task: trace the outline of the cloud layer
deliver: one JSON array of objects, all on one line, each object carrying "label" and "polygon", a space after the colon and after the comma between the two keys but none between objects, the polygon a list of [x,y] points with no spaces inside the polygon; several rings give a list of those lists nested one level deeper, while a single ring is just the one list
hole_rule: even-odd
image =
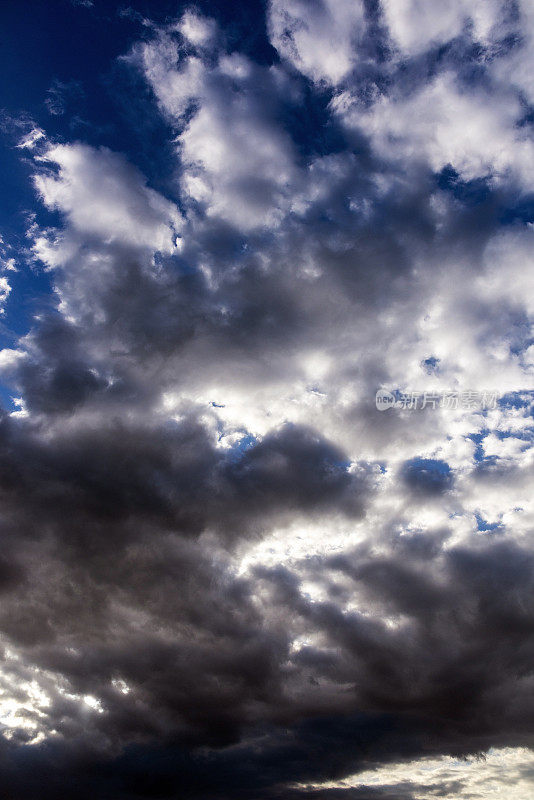
[{"label": "cloud layer", "polygon": [[[401,769],[421,759],[463,758],[499,747],[510,761],[532,745],[534,596],[532,398],[534,365],[532,259],[531,13],[527,3],[374,3],[271,1],[264,24],[274,53],[270,64],[235,47],[217,21],[190,9],[171,23],[150,26],[121,62],[151,90],[152,113],[162,116],[169,132],[166,192],[119,152],[43,134],[31,139],[36,196],[54,221],[29,228],[32,259],[51,276],[55,296],[23,337],[0,353],[1,375],[19,404],[0,421],[2,528],[0,631],[4,655],[0,681],[0,753],[5,791],[11,797],[251,799],[485,797],[462,772],[451,781],[438,770],[428,785],[415,770],[411,783]],[[494,393],[498,403],[378,411],[374,396],[379,387],[411,393]],[[374,783],[369,776],[389,765],[399,782]],[[517,781],[533,779],[522,766]]]}]

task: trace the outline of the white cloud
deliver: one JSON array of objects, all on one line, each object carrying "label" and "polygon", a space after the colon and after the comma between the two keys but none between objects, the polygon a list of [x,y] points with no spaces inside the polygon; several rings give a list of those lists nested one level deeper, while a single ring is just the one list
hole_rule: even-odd
[{"label": "white cloud", "polygon": [[192,10],[187,10],[183,16],[175,27],[187,41],[196,46],[202,46],[208,44],[214,37],[217,31],[217,27],[215,21],[200,15]]},{"label": "white cloud", "polygon": [[10,271],[14,272],[18,271],[16,266],[16,262],[14,258],[8,258],[3,262],[2,269],[5,271]]},{"label": "white cloud", "polygon": [[505,85],[514,87],[523,93],[530,103],[534,102],[534,8],[530,0],[521,0],[518,4],[519,17],[513,32],[516,38],[517,44],[501,58],[493,60],[489,66],[491,73]]},{"label": "white cloud", "polygon": [[19,360],[25,358],[26,356],[25,352],[20,349],[15,349],[5,348],[0,351],[0,370],[4,371],[16,366]]},{"label": "white cloud", "polygon": [[37,143],[45,139],[45,135],[43,130],[37,127],[35,127],[21,139],[17,146],[20,149],[27,149],[32,150]]},{"label": "white cloud", "polygon": [[[181,181],[185,202],[192,200],[201,205],[210,216],[221,218],[243,230],[275,225],[283,213],[287,187],[294,178],[293,147],[289,137],[274,123],[267,99],[278,91],[283,77],[275,68],[268,71],[258,69],[245,56],[222,54],[218,63],[210,68],[196,56],[181,55],[177,44],[167,36],[134,52],[132,58],[141,66],[165,113],[182,129],[177,138],[182,170]],[[184,125],[181,117],[194,99],[194,110],[190,120]]]},{"label": "white cloud", "polygon": [[442,0],[438,3],[430,3],[423,0],[380,0],[384,17],[393,41],[403,54],[416,55],[434,46],[450,41],[467,30],[478,42],[487,43],[495,26],[502,25],[505,14],[504,4],[499,0]]},{"label": "white cloud", "polygon": [[44,172],[35,176],[35,185],[45,204],[50,208],[58,209],[67,216],[72,227],[78,234],[97,236],[108,242],[118,242],[129,246],[169,252],[174,251],[176,234],[181,224],[181,217],[175,205],[147,186],[144,177],[121,156],[106,149],[97,150],[82,144],[52,146],[41,160],[46,164],[52,164],[58,167],[58,173]]},{"label": "white cloud", "polygon": [[268,21],[271,42],[281,55],[313,81],[336,85],[342,81],[359,61],[359,49],[366,27],[364,6],[361,0],[317,0],[311,3],[300,0],[270,0]]},{"label": "white cloud", "polygon": [[187,56],[183,55],[176,41],[169,36],[162,35],[154,42],[134,47],[132,53],[125,60],[139,65],[162,107],[166,113],[179,119],[185,112],[193,99],[203,94],[206,72],[203,62],[198,56]]},{"label": "white cloud", "polygon": [[4,306],[12,290],[7,278],[3,276],[0,279],[0,314],[4,314],[5,310]]},{"label": "white cloud", "polygon": [[344,106],[342,96],[334,102],[345,122],[360,128],[368,135],[375,151],[384,159],[409,164],[426,163],[436,173],[450,164],[466,182],[483,176],[498,181],[513,181],[527,191],[534,177],[534,146],[527,130],[519,128],[517,124],[524,113],[520,98],[511,92],[503,91],[497,94],[482,88],[462,88],[452,73],[443,73],[412,94],[383,95],[367,111],[355,105]]},{"label": "white cloud", "polygon": [[482,296],[490,296],[495,301],[508,301],[518,308],[523,309],[530,319],[534,318],[534,274],[533,270],[534,260],[532,247],[534,242],[534,227],[530,225],[521,229],[503,232],[494,237],[488,244],[484,257],[486,269],[480,276],[477,287]]},{"label": "white cloud", "polygon": [[308,788],[323,789],[348,789],[352,787],[368,787],[371,791],[380,789],[393,790],[397,793],[407,789],[407,797],[422,800],[432,796],[450,796],[475,798],[479,800],[523,800],[534,792],[534,778],[532,774],[532,752],[526,748],[509,748],[491,749],[485,758],[456,759],[450,756],[437,759],[430,758],[389,764],[385,767],[367,770],[338,782],[331,782],[324,784],[313,784]]}]

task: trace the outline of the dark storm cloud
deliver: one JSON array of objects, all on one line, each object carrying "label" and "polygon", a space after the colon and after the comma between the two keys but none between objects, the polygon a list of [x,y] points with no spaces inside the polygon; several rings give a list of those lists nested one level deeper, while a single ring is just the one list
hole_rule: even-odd
[{"label": "dark storm cloud", "polygon": [[[127,797],[171,796],[185,788],[191,796],[278,796],[275,785],[289,781],[318,782],[355,771],[370,762],[416,756],[425,736],[427,753],[469,754],[493,744],[519,742],[530,715],[528,684],[520,701],[517,683],[533,657],[524,635],[531,631],[532,557],[516,546],[492,542],[474,551],[457,548],[442,553],[446,534],[391,540],[389,557],[375,558],[365,550],[305,566],[303,576],[345,576],[345,587],[327,583],[332,600],[310,602],[302,592],[300,574],[259,569],[254,580],[234,577],[224,554],[187,539],[180,545],[176,534],[203,525],[255,513],[273,513],[272,503],[311,511],[340,501],[350,489],[341,452],[304,430],[281,431],[236,455],[221,468],[199,430],[189,426],[141,437],[124,428],[49,442],[17,438],[17,424],[4,421],[2,481],[7,541],[15,534],[12,560],[8,557],[1,630],[44,674],[60,674],[77,695],[99,695],[105,711],[91,719],[57,689],[46,712],[50,726],[70,734],[84,751],[93,740],[94,756],[70,754],[64,745],[35,745],[35,776],[51,771],[50,797],[83,775],[91,791]],[[98,754],[102,735],[118,743],[137,737],[181,740],[184,751],[134,751],[133,760],[103,761]],[[274,729],[260,749],[246,743],[260,707],[263,719],[290,729],[290,744]],[[370,615],[342,613],[336,603],[342,591],[361,593]],[[307,646],[291,656],[289,634],[319,633],[323,647]],[[234,756],[216,750],[208,757],[187,755],[190,747],[236,744],[245,737]],[[6,778],[23,797],[32,787],[10,766]],[[136,700],[112,687],[114,678],[126,682]],[[382,618],[399,614],[399,627],[388,628]],[[366,709],[367,717],[345,717],[350,708]],[[22,556],[31,572],[31,583],[16,561]],[[329,721],[316,716],[325,708],[338,713]],[[262,584],[267,593],[260,609],[255,596]],[[215,476],[230,486],[226,501]],[[300,476],[293,465],[300,456],[305,469]],[[292,700],[287,683],[299,690]]]},{"label": "dark storm cloud", "polygon": [[[130,425],[117,419],[99,427],[87,426],[51,433],[4,418],[1,424],[2,478],[5,500],[16,508],[25,496],[27,505],[21,504],[21,510],[40,525],[45,514],[61,528],[67,519],[83,533],[83,521],[112,524],[145,519],[172,531],[199,532],[212,525],[232,534],[248,527],[249,520],[262,519],[289,511],[309,512],[335,508],[351,516],[361,514],[370,486],[366,484],[366,469],[364,464],[359,474],[349,473],[346,456],[314,431],[288,425],[241,450],[239,446],[227,452],[215,449],[208,434],[193,416],[180,424],[170,422],[159,427],[151,425]],[[63,514],[57,517],[58,504]]]},{"label": "dark storm cloud", "polygon": [[[368,491],[364,474],[349,474],[344,454],[313,432],[293,426],[277,431],[255,444],[225,453],[214,449],[204,429],[194,420],[159,428],[115,423],[49,432],[4,418],[2,425],[2,472],[0,479],[4,508],[4,537],[7,547],[2,569],[5,603],[0,614],[0,627],[8,642],[24,651],[33,664],[47,673],[61,674],[76,695],[105,695],[106,713],[94,721],[95,747],[103,736],[119,742],[137,737],[181,735],[186,742],[210,745],[234,742],[258,703],[270,717],[272,700],[281,692],[281,664],[287,656],[288,634],[281,626],[266,627],[253,599],[254,585],[232,574],[226,553],[190,537],[214,530],[228,543],[238,536],[258,536],[270,519],[297,513],[308,515],[331,509],[360,516]],[[80,736],[86,723],[76,704],[56,690],[46,713],[51,727]],[[111,684],[118,677],[136,692],[135,706]]]},{"label": "dark storm cloud", "polygon": [[339,746],[359,751],[359,738],[363,732],[375,743],[385,725],[380,720],[376,722],[354,719],[346,726],[333,723],[329,720],[309,725],[296,732],[293,741],[271,741],[267,732],[262,749],[241,747],[234,751],[192,756],[188,750],[177,746],[154,748],[131,747],[117,760],[103,762],[71,752],[68,759],[53,744],[44,749],[23,752],[13,761],[16,751],[8,746],[1,755],[6,789],[17,799],[38,792],[44,799],[59,797],[62,793],[74,793],[83,800],[92,797],[137,798],[212,797],[218,800],[229,795],[238,798],[259,797],[274,800],[284,797],[323,800],[342,798],[349,800],[390,800],[394,797],[412,798],[410,790],[399,786],[400,796],[392,786],[391,791],[363,787],[346,791],[285,788],[276,784],[287,776],[322,776],[322,770],[310,768],[310,755],[323,760],[325,769],[332,773],[343,760],[342,754],[333,761],[321,745],[326,736]]}]

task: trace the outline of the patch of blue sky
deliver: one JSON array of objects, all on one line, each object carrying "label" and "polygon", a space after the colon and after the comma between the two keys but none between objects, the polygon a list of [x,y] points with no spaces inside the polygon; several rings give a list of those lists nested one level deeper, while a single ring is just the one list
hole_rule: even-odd
[{"label": "patch of blue sky", "polygon": [[530,391],[519,391],[507,393],[498,398],[498,406],[504,409],[534,408],[534,391],[528,390]]},{"label": "patch of blue sky", "polygon": [[485,428],[480,431],[468,435],[465,437],[475,443],[475,449],[473,457],[476,463],[482,462],[485,457],[483,443],[484,438],[491,432],[488,428]]},{"label": "patch of blue sky", "polygon": [[501,522],[489,522],[485,519],[478,513],[475,513],[475,517],[477,525],[477,530],[482,533],[497,533],[504,532],[505,528],[504,524]]},{"label": "patch of blue sky", "polygon": [[244,454],[258,443],[258,439],[251,434],[247,433],[243,433],[243,435],[235,442],[232,445],[228,450],[226,457],[229,462],[236,462],[240,461]]}]

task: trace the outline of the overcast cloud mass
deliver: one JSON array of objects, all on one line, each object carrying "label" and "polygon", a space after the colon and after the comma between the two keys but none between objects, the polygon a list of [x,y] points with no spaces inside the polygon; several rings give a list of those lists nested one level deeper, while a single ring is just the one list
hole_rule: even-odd
[{"label": "overcast cloud mass", "polygon": [[[428,800],[527,800],[534,792],[534,424],[534,5],[528,0],[272,0],[265,4],[199,3],[32,2],[23,15],[19,2],[4,3],[2,29],[13,58],[1,121],[6,162],[0,254],[1,393],[0,442],[0,795],[8,800]],[[461,395],[459,402],[377,409],[378,391]],[[483,405],[469,392],[497,398]]]}]

